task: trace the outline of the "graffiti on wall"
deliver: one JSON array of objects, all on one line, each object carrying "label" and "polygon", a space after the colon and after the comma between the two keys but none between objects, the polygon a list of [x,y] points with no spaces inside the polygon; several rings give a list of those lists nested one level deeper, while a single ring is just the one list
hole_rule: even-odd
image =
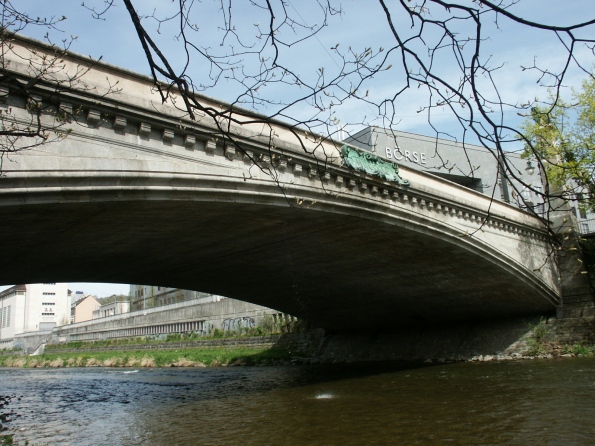
[{"label": "graffiti on wall", "polygon": [[222,324],[222,328],[224,332],[229,331],[238,331],[241,329],[247,329],[253,328],[256,326],[254,318],[250,317],[240,317],[236,318],[230,318],[224,319]]}]

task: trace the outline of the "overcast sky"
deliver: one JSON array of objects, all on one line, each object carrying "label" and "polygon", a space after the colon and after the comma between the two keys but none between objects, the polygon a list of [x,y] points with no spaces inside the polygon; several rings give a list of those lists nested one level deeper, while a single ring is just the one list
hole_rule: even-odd
[{"label": "overcast sky", "polygon": [[[148,67],[138,39],[123,4],[116,0],[113,7],[101,20],[93,19],[91,12],[78,1],[66,0],[19,0],[12,2],[37,17],[66,16],[66,20],[59,25],[60,31],[49,31],[50,40],[57,43],[72,36],[78,36],[70,50],[148,75]],[[528,67],[536,62],[555,69],[565,62],[562,43],[537,31],[509,24],[501,17],[497,27],[493,22],[484,24],[486,31],[490,31],[490,38],[483,43],[487,51],[483,56],[490,59],[490,65],[502,67],[492,74],[500,86],[500,92],[505,101],[516,103],[547,96],[547,90],[539,84],[539,73],[530,70],[522,71],[522,66]],[[364,52],[368,46],[376,51],[381,47],[390,47],[392,39],[379,2],[373,1],[345,0],[341,2],[344,12],[341,16],[328,17],[328,25],[316,37],[282,50],[290,56],[282,61],[302,70],[304,77],[324,66],[331,75],[339,69],[340,59],[332,49],[338,42],[342,51]],[[595,0],[520,0],[514,10],[526,14],[531,19],[564,24],[586,21],[595,18]],[[419,90],[411,89],[399,103],[395,117],[400,130],[429,135],[433,132],[425,116],[417,111],[426,100]],[[195,18],[200,30],[201,45],[217,50],[220,37],[216,34],[221,20],[220,1],[204,0],[196,3],[195,8],[203,8]],[[397,67],[378,76],[370,86],[370,97],[376,100],[391,96],[402,76]],[[253,34],[260,21],[253,8],[247,9],[248,2],[235,2],[232,20],[239,33],[247,29]],[[344,123],[361,123],[365,118],[373,123],[374,110],[360,103],[349,102],[337,110],[337,117]],[[313,26],[320,17],[314,0],[292,0],[286,2],[287,7],[303,24]],[[174,65],[184,61],[179,42],[164,24],[160,34],[154,34]],[[103,296],[128,292],[128,285],[84,284],[72,284],[69,288]],[[230,82],[224,82],[206,94],[229,101],[233,99],[238,86]],[[159,0],[140,0],[134,3],[146,14],[157,8],[174,6],[178,3]],[[566,90],[579,86],[585,74],[573,69],[565,80]],[[208,78],[204,71],[204,64],[194,63],[188,70],[196,83]],[[449,126],[452,116],[437,110],[432,124]],[[42,40],[48,30],[40,27],[27,27],[23,33]],[[516,125],[520,119],[514,109],[506,109],[503,115]],[[103,0],[85,0],[86,6],[100,9],[105,4]],[[302,105],[291,109],[295,116],[311,112]],[[451,68],[456,75],[456,69],[445,59],[443,71],[447,77]],[[272,85],[270,95],[281,97],[285,92]],[[593,54],[581,48],[579,54],[592,59],[588,66],[593,66]],[[154,31],[158,23],[148,20],[148,30]],[[407,22],[398,25],[406,27]]]}]

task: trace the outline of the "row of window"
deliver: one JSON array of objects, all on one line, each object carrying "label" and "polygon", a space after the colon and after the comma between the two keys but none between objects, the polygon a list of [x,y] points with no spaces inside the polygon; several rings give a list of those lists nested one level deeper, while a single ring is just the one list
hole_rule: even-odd
[{"label": "row of window", "polygon": [[53,312],[46,312],[42,313],[42,316],[53,316],[56,314]]},{"label": "row of window", "polygon": [[[135,291],[134,294],[136,298],[140,298],[145,296],[145,290],[144,288],[140,288]],[[164,290],[167,288],[158,286],[157,289],[158,292],[162,290],[162,289]]]},{"label": "row of window", "polygon": [[167,324],[152,326],[148,326],[136,328],[120,329],[98,332],[71,334],[71,340],[88,340],[114,338],[140,336],[149,336],[162,334],[192,332],[205,334],[205,325],[209,325],[204,321],[194,321],[192,322]]},{"label": "row of window", "polygon": [[0,301],[10,298],[18,294],[18,295],[22,295],[26,294],[22,291],[18,291],[20,292],[13,291],[0,297]]},{"label": "row of window", "polygon": [[10,326],[10,317],[11,307],[9,304],[9,306],[2,308],[0,308],[0,312],[1,328],[5,328]]},{"label": "row of window", "polygon": [[56,293],[54,292],[43,292],[43,295],[56,295]]},{"label": "row of window", "polygon": [[55,306],[55,303],[51,303],[47,302],[48,303],[42,303],[42,306]]}]

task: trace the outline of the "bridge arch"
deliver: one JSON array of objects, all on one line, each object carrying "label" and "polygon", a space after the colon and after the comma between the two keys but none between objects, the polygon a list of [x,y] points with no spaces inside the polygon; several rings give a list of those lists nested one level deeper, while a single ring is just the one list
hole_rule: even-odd
[{"label": "bridge arch", "polygon": [[[526,213],[455,184],[402,167],[400,174],[410,185],[389,181],[366,172],[357,172],[344,164],[339,144],[331,141],[316,144],[310,155],[290,139],[295,131],[275,122],[275,148],[261,144],[272,132],[250,126],[235,129],[243,151],[215,137],[211,122],[179,124],[178,110],[155,99],[149,80],[99,63],[88,74],[88,82],[99,86],[117,77],[126,88],[116,97],[73,91],[59,97],[42,97],[62,109],[70,107],[73,117],[72,132],[63,140],[11,155],[4,161],[0,183],[0,283],[63,281],[97,281],[152,284],[198,290],[250,301],[301,317],[325,328],[340,330],[378,329],[387,330],[411,326],[544,313],[553,310],[558,301],[557,271],[548,256],[550,247],[541,221]],[[19,105],[19,97],[10,95],[8,105]],[[25,120],[28,109],[16,107]],[[262,171],[251,162],[258,158]]]}]

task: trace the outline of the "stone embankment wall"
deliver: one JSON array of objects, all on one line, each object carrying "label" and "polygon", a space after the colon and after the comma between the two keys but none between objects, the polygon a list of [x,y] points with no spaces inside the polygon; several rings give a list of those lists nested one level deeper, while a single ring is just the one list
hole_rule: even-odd
[{"label": "stone embankment wall", "polygon": [[85,347],[73,349],[47,347],[46,353],[56,354],[63,353],[76,353],[108,351],[170,350],[186,348],[209,349],[261,348],[280,348],[297,353],[311,356],[316,355],[324,334],[324,330],[313,330],[305,333],[276,334],[252,337],[239,337],[210,339],[180,342],[153,342],[142,344],[134,344],[99,346],[95,346],[91,343]]},{"label": "stone embankment wall", "polygon": [[222,338],[177,342],[169,342],[104,346],[89,345],[78,349],[48,349],[46,353],[80,353],[92,351],[165,350],[187,348],[210,349],[259,348],[282,348],[304,358],[301,362],[320,363],[332,363],[405,360],[422,361],[430,359],[440,361],[468,360],[486,355],[519,357],[527,351],[528,341],[532,335],[531,328],[543,321],[547,321],[547,330],[554,336],[549,340],[554,344],[568,344],[595,343],[595,317],[567,319],[557,319],[552,315],[548,317],[536,317],[502,321],[486,322],[411,330],[399,333],[326,333],[320,329],[301,333],[281,334],[253,337]]},{"label": "stone embankment wall", "polygon": [[298,333],[252,337],[222,338],[177,342],[155,342],[101,347],[89,346],[79,349],[62,349],[48,350],[47,353],[70,353],[94,351],[175,349],[186,348],[210,349],[257,348],[282,348],[306,358],[305,362],[319,363],[409,360],[420,361],[431,359],[441,361],[466,360],[487,355],[495,357],[521,355],[527,350],[532,334],[531,328],[547,320],[547,331],[553,335],[548,341],[555,345],[595,344],[595,317],[591,315],[591,305],[586,305],[578,317],[558,319],[552,315],[547,315],[497,321],[484,321],[446,326],[411,329],[402,332],[384,333],[326,333],[322,330],[312,330],[306,333]]},{"label": "stone embankment wall", "polygon": [[564,344],[571,345],[578,344],[595,345],[595,316],[587,316],[589,317],[571,318],[565,318],[557,321],[554,327],[555,341],[560,344]]},{"label": "stone embankment wall", "polygon": [[350,362],[410,360],[417,361],[433,360],[438,362],[469,360],[487,355],[496,358],[520,358],[528,354],[535,339],[533,328],[544,323],[547,335],[543,341],[547,350],[560,354],[569,347],[580,345],[590,347],[595,346],[595,317],[590,316],[558,319],[553,315],[545,315],[528,318],[470,324],[460,324],[451,326],[424,328],[398,333],[386,333],[368,334],[342,333],[327,335],[324,339],[317,356],[321,362]]},{"label": "stone embankment wall", "polygon": [[530,325],[539,323],[539,317],[498,321],[484,321],[473,324],[467,323],[448,326],[411,329],[403,332],[367,334],[340,333],[326,336],[319,352],[320,359],[325,362],[393,361],[398,360],[409,360],[420,361],[429,359],[449,361],[458,360],[467,360],[480,355],[504,353],[511,354],[519,341],[530,332]]}]

